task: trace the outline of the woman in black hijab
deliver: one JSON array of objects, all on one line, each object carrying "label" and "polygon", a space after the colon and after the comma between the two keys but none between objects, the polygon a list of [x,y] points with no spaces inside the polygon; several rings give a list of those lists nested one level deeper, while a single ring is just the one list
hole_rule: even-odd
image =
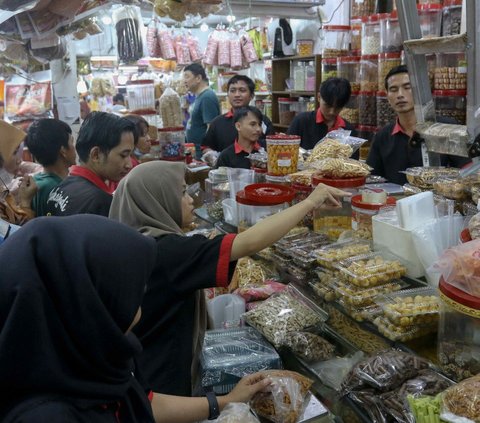
[{"label": "woman in black hijab", "polygon": [[[168,423],[198,421],[209,416],[209,404],[206,398],[184,398],[148,393],[137,378],[133,357],[142,350],[140,343],[130,330],[140,318],[140,307],[145,291],[145,285],[153,268],[156,256],[156,244],[152,238],[141,235],[129,227],[100,216],[86,214],[67,217],[45,217],[32,220],[5,241],[0,248],[0,419],[3,423],[109,422],[150,423],[155,421]],[[243,379],[229,395],[219,398],[219,410],[229,402],[248,401],[254,393],[268,385],[268,381],[255,374]]]}]

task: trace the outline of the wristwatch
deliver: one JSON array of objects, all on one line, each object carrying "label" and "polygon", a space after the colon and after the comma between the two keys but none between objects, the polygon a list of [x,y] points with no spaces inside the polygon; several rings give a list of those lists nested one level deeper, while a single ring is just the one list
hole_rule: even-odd
[{"label": "wristwatch", "polygon": [[209,415],[208,420],[214,420],[218,418],[220,414],[220,412],[218,402],[216,396],[214,392],[206,392],[206,397],[208,401],[209,407]]}]

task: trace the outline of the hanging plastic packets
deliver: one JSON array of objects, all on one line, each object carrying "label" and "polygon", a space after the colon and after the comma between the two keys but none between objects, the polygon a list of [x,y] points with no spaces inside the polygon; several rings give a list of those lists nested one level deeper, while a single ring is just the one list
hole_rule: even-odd
[{"label": "hanging plastic packets", "polygon": [[252,40],[249,35],[246,33],[242,36],[241,40],[241,44],[243,53],[248,64],[258,60],[258,57]]},{"label": "hanging plastic packets", "polygon": [[172,36],[170,31],[165,25],[161,25],[163,26],[158,30],[158,39],[161,49],[161,57],[166,60],[176,60],[176,56],[174,44]]},{"label": "hanging plastic packets", "polygon": [[230,67],[230,44],[229,33],[224,31],[219,32],[218,43],[218,66]]},{"label": "hanging plastic packets", "polygon": [[216,65],[218,62],[218,58],[217,56],[219,40],[218,39],[218,31],[214,31],[214,32],[210,34],[207,45],[205,53],[204,62],[206,64],[212,65]]},{"label": "hanging plastic packets", "polygon": [[250,37],[252,41],[258,58],[261,58],[263,54],[262,45],[262,35],[260,31],[259,27],[248,30],[247,33]]},{"label": "hanging plastic packets", "polygon": [[151,57],[157,58],[161,57],[161,50],[159,42],[157,28],[157,23],[155,18],[150,23],[147,29],[146,40],[147,38],[147,45],[148,55]]},{"label": "hanging plastic packets", "polygon": [[242,68],[242,51],[240,39],[237,37],[230,39],[230,62],[231,68],[235,69],[239,69]]},{"label": "hanging plastic packets", "polygon": [[190,50],[185,36],[181,35],[176,37],[175,47],[178,65],[186,65],[191,63]]},{"label": "hanging plastic packets", "polygon": [[199,44],[198,39],[189,34],[187,38],[187,42],[189,49],[192,62],[195,62],[200,61],[203,57]]},{"label": "hanging plastic packets", "polygon": [[127,62],[135,61],[143,57],[143,42],[141,36],[141,27],[142,23],[141,14],[139,17],[139,9],[131,6],[124,6],[114,11],[113,18],[117,35],[117,49],[120,60]]}]

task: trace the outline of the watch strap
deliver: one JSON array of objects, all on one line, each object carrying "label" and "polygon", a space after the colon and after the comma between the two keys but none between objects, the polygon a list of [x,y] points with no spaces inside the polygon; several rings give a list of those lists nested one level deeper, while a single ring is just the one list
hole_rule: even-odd
[{"label": "watch strap", "polygon": [[220,414],[220,412],[218,403],[215,392],[206,392],[206,397],[208,401],[209,409],[209,415],[208,420],[213,420],[218,418]]}]

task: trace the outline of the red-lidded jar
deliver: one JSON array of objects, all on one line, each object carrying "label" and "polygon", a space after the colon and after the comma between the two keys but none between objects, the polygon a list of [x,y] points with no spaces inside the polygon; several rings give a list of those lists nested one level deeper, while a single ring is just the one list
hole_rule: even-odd
[{"label": "red-lidded jar", "polygon": [[359,122],[361,125],[372,126],[376,126],[376,91],[365,92],[363,91],[359,93]]},{"label": "red-lidded jar", "polygon": [[264,183],[265,184],[254,184],[248,185],[236,194],[238,225],[238,232],[241,232],[256,224],[257,222],[266,217],[288,208],[295,196],[294,191],[288,187],[280,185]]},{"label": "red-lidded jar", "polygon": [[442,6],[442,5],[437,3],[435,4],[417,4],[417,9],[419,17],[420,22],[420,26],[423,38],[428,37],[439,37],[441,33]]},{"label": "red-lidded jar", "polygon": [[362,19],[362,44],[361,55],[372,55],[380,53],[380,14],[373,14],[375,15],[365,16]]},{"label": "red-lidded jar", "polygon": [[362,195],[356,195],[351,198],[352,210],[352,227],[355,237],[368,239],[372,239],[372,217],[378,214],[381,208],[387,206],[394,206],[396,203],[396,199],[392,197],[385,197],[384,201],[377,203],[368,203],[363,200]]},{"label": "red-lidded jar", "polygon": [[359,93],[352,91],[351,95],[347,103],[340,113],[340,116],[354,126],[359,124]]},{"label": "red-lidded jar", "polygon": [[360,125],[356,127],[357,132],[357,136],[367,140],[367,142],[363,144],[360,148],[360,159],[365,160],[367,159],[371,144],[373,140],[374,136],[379,129],[381,129],[374,126]]},{"label": "red-lidded jar", "polygon": [[434,98],[435,108],[435,113],[437,115],[454,119],[456,124],[465,125],[466,123],[466,97],[467,93],[466,90],[434,90],[432,93]]},{"label": "red-lidded jar", "polygon": [[381,128],[391,122],[395,120],[396,114],[392,107],[391,107],[387,97],[387,91],[377,91],[376,103],[377,127]]},{"label": "red-lidded jar", "polygon": [[462,7],[462,0],[445,0],[443,6],[442,34],[444,36],[456,35],[460,34],[461,25]]},{"label": "red-lidded jar", "polygon": [[441,297],[438,342],[438,354],[439,362],[446,375],[457,381],[476,375],[480,372],[480,298],[459,289],[460,283],[447,283],[442,276],[439,283],[440,299]]},{"label": "red-lidded jar", "polygon": [[397,11],[393,11],[392,13],[383,15],[380,21],[380,51],[383,53],[400,52],[403,48],[403,40],[400,28]]},{"label": "red-lidded jar", "polygon": [[385,79],[390,70],[395,67],[401,65],[401,52],[394,53],[383,53],[378,56],[378,90],[385,90]]},{"label": "red-lidded jar", "polygon": [[[343,231],[351,230],[352,220],[352,213],[350,196],[342,199],[341,208],[330,210],[324,210],[318,209],[314,210],[314,217],[313,226],[315,231],[325,232],[331,240],[336,241]],[[314,176],[312,179],[312,187],[316,187],[320,183],[338,188],[352,193],[352,195],[358,194],[360,188],[365,185],[366,177],[336,179]]]},{"label": "red-lidded jar", "polygon": [[436,55],[436,63],[434,71],[434,90],[463,90],[467,89],[467,67],[466,56],[464,52],[460,52],[456,53],[440,53]]},{"label": "red-lidded jar", "polygon": [[378,91],[378,55],[376,54],[361,56],[360,65],[360,91]]},{"label": "red-lidded jar", "polygon": [[322,53],[322,58],[335,58],[339,56],[346,56],[349,52],[350,37],[350,33],[351,27],[348,25],[325,25],[322,27],[323,33],[324,41]]},{"label": "red-lidded jar", "polygon": [[356,92],[360,91],[360,77],[359,79],[360,71],[360,64],[361,56],[347,56],[343,57],[337,57],[337,76],[343,78],[347,79],[350,83],[352,92]]},{"label": "red-lidded jar", "polygon": [[358,57],[361,53],[361,44],[362,38],[361,34],[362,26],[362,22],[361,18],[352,18],[350,21],[351,30],[350,45],[350,54]]}]

